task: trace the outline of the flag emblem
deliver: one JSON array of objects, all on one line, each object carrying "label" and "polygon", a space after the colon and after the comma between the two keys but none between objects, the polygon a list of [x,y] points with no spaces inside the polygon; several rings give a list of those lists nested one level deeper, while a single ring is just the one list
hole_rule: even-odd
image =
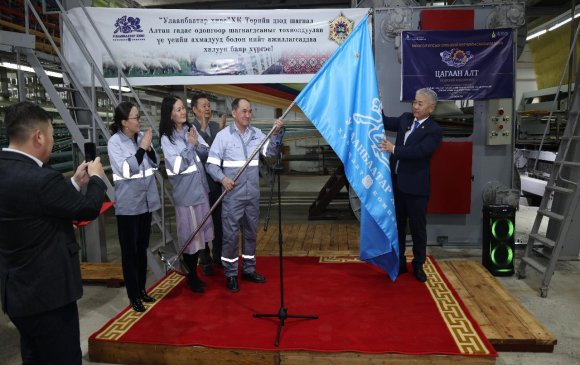
[{"label": "flag emblem", "polygon": [[334,41],[339,45],[346,39],[353,29],[354,21],[347,18],[341,13],[338,17],[329,23],[329,39]]}]

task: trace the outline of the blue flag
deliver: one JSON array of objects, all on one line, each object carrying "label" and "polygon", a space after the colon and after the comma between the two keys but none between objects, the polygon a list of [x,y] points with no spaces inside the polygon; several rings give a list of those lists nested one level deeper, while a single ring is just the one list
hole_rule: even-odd
[{"label": "blue flag", "polygon": [[382,121],[382,107],[379,97],[376,75],[367,20],[368,14],[354,29],[350,35],[325,63],[294,101],[318,129],[343,163],[348,181],[361,201],[360,258],[385,270],[393,281],[397,277],[399,268],[399,258],[396,222],[388,153],[379,151],[378,143],[384,134],[384,127]]}]

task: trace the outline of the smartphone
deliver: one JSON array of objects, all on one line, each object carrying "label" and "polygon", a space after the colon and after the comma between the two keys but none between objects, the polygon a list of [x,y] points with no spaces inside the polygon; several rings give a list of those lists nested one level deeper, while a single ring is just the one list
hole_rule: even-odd
[{"label": "smartphone", "polygon": [[97,157],[96,144],[91,142],[88,142],[84,144],[84,149],[85,161],[87,162],[92,161]]}]

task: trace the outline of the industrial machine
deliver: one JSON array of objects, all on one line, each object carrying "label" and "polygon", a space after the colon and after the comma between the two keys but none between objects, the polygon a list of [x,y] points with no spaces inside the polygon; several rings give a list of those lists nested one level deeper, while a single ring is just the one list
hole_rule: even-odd
[{"label": "industrial machine", "polygon": [[[440,149],[433,158],[431,166],[432,188],[429,209],[427,232],[429,243],[479,245],[482,240],[482,205],[481,193],[489,181],[497,181],[506,186],[513,187],[513,175],[514,104],[512,99],[462,101],[463,110],[461,114],[440,117],[439,122],[444,130],[444,139]],[[468,10],[473,16],[473,29],[512,28],[518,44],[524,34],[518,29],[524,25],[524,9],[522,3],[508,2],[492,4],[456,6],[442,8],[418,7],[414,1],[399,1],[386,3],[387,8],[375,10],[374,29],[375,60],[380,91],[382,95],[383,108],[388,115],[398,115],[411,109],[410,103],[400,101],[401,72],[400,53],[400,35],[403,30],[427,30],[426,23],[421,21],[426,12],[438,11],[436,19],[444,19],[432,29],[454,29],[450,28],[437,28],[464,22],[454,20],[454,10]]]}]

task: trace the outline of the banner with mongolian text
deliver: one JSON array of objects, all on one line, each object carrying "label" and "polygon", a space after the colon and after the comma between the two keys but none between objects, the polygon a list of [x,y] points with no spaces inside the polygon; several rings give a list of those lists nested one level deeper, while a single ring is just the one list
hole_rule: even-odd
[{"label": "banner with mongolian text", "polygon": [[[111,85],[118,85],[118,68],[122,70],[133,86],[158,85],[257,83],[307,83],[357,24],[368,13],[368,9],[251,10],[207,10],[86,8],[89,20],[81,8],[74,8],[68,14],[74,28]],[[74,33],[65,27],[63,33],[63,44],[65,56],[82,77],[81,82],[89,87],[91,75],[90,68],[73,39]]]},{"label": "banner with mongolian text", "polygon": [[432,88],[441,100],[452,100],[513,98],[513,38],[511,29],[486,29],[467,31],[403,31],[402,36],[402,77],[401,100],[413,100],[416,90],[425,87]]}]

